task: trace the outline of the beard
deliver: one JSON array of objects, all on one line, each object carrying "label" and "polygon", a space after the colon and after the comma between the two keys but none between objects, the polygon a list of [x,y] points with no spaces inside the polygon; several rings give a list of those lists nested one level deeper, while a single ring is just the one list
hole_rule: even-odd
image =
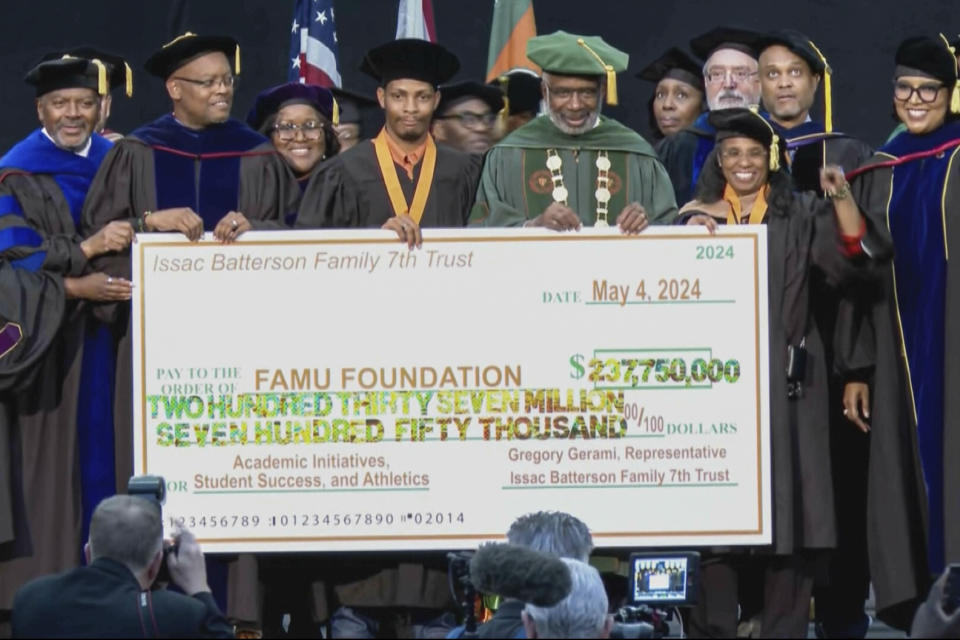
[{"label": "beard", "polygon": [[584,124],[577,127],[573,127],[567,124],[558,113],[551,109],[547,100],[542,100],[540,112],[548,115],[552,123],[565,134],[574,136],[583,134],[596,126],[601,111],[601,107],[599,103],[596,109],[589,114]]},{"label": "beard", "polygon": [[750,100],[743,92],[735,90],[722,90],[716,97],[708,101],[708,106],[710,110],[714,110],[732,108],[747,108],[758,103]]}]

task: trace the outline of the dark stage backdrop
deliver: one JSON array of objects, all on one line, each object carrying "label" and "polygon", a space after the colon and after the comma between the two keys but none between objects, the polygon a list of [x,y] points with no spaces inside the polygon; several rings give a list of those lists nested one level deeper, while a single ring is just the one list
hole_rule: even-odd
[{"label": "dark stage backdrop", "polygon": [[[880,145],[893,126],[890,103],[892,59],[897,43],[907,35],[945,33],[949,36],[960,31],[960,3],[955,0],[797,0],[789,3],[766,0],[659,0],[533,0],[539,34],[561,29],[586,34],[597,34],[630,54],[630,70],[620,77],[621,105],[606,112],[645,134],[647,126],[646,104],[652,88],[632,75],[671,44],[686,46],[690,37],[717,24],[730,23],[758,29],[792,26],[809,34],[829,58],[835,73],[835,127]],[[143,62],[156,47],[187,30],[203,34],[233,34],[242,44],[243,66],[233,114],[243,118],[258,90],[286,80],[293,0],[22,0],[5,3],[0,29],[0,114],[0,149],[5,149],[37,125],[32,90],[21,81],[24,74],[45,51],[87,43],[127,56],[136,75],[133,100],[115,94],[111,127],[124,133],[168,110],[163,83],[142,71]],[[335,0],[342,73],[346,87],[373,92],[374,84],[356,70],[365,49],[394,37],[397,0]],[[433,0],[440,42],[461,56],[463,77],[480,77],[485,71],[493,0]]]}]

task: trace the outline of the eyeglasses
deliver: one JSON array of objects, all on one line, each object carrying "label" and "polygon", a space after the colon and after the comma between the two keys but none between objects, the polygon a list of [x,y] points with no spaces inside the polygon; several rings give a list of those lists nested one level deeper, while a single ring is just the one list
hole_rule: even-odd
[{"label": "eyeglasses", "polygon": [[231,73],[223,76],[210,78],[203,80],[194,79],[178,76],[174,76],[174,79],[190,83],[200,87],[205,90],[211,90],[222,83],[225,88],[230,88],[234,86],[235,82],[235,78]]},{"label": "eyeglasses", "polygon": [[310,120],[301,124],[287,123],[278,123],[271,129],[276,133],[278,138],[285,141],[294,140],[298,131],[302,133],[304,137],[309,140],[315,140],[320,138],[324,128],[323,123],[314,120]]},{"label": "eyeglasses", "polygon": [[906,83],[900,82],[894,83],[894,95],[896,99],[903,102],[907,102],[911,100],[913,95],[916,94],[922,103],[933,103],[937,98],[939,91],[944,88],[944,85],[925,84],[915,88]]},{"label": "eyeglasses", "polygon": [[576,94],[582,102],[594,102],[598,100],[600,91],[599,88],[581,88],[577,89],[564,87],[554,88],[544,82],[550,95],[561,101],[567,101],[572,99]]},{"label": "eyeglasses", "polygon": [[[720,155],[723,160],[733,162],[739,161],[744,155],[741,149],[737,148],[732,148],[728,149],[723,149],[720,151]],[[756,147],[751,149],[746,153],[746,157],[751,160],[765,159],[767,157],[767,153],[766,149]]]},{"label": "eyeglasses", "polygon": [[457,119],[462,126],[469,129],[475,129],[479,127],[489,128],[493,126],[497,118],[497,114],[493,113],[462,112],[443,116],[439,116],[435,119],[441,120],[452,119]]},{"label": "eyeglasses", "polygon": [[752,77],[758,75],[758,71],[751,71],[746,68],[736,68],[732,69],[722,68],[713,68],[706,71],[705,76],[708,83],[713,84],[721,84],[725,79],[729,73],[737,84],[746,81]]}]

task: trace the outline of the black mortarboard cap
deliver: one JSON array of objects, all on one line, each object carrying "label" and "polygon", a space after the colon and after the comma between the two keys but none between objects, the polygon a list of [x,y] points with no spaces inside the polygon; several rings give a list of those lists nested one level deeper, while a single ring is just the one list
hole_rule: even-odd
[{"label": "black mortarboard cap", "polygon": [[672,78],[686,83],[704,92],[704,86],[702,66],[686,53],[677,47],[673,47],[642,69],[635,77],[655,83],[659,83],[663,78]]},{"label": "black mortarboard cap", "polygon": [[42,61],[30,70],[24,78],[27,83],[36,87],[36,93],[37,97],[56,90],[75,88],[84,88],[91,89],[101,95],[105,95],[109,88],[106,65],[81,58],[68,57]]},{"label": "black mortarboard cap", "polygon": [[378,107],[377,101],[365,95],[352,91],[334,87],[330,89],[337,101],[340,110],[339,119],[341,124],[359,124],[362,120],[362,116],[361,111],[366,108]]},{"label": "black mortarboard cap", "polygon": [[705,61],[716,51],[728,48],[740,51],[755,58],[757,57],[757,46],[761,37],[759,33],[737,27],[718,27],[692,39],[690,43],[691,49],[695,55]]},{"label": "black mortarboard cap", "polygon": [[59,59],[65,56],[81,58],[88,60],[99,60],[107,66],[107,78],[110,92],[119,87],[125,87],[125,92],[128,97],[132,96],[133,85],[132,80],[132,71],[127,63],[122,57],[87,46],[83,46],[59,52],[51,53],[44,56],[44,60],[50,60]]},{"label": "black mortarboard cap", "polygon": [[769,165],[772,171],[776,171],[780,168],[781,152],[779,136],[775,132],[769,122],[755,110],[743,108],[733,108],[709,111],[708,121],[716,130],[716,141],[719,142],[727,138],[736,137],[746,137],[757,141],[770,149]]},{"label": "black mortarboard cap", "polygon": [[376,47],[367,52],[360,67],[361,71],[377,80],[383,86],[396,79],[411,79],[425,82],[436,87],[450,80],[460,67],[460,62],[455,55],[440,45],[419,39],[398,39]]},{"label": "black mortarboard cap", "polygon": [[198,57],[205,54],[218,51],[224,53],[229,61],[233,61],[235,74],[240,74],[240,51],[238,43],[232,38],[228,36],[200,36],[189,31],[166,44],[159,50],[152,54],[145,64],[145,69],[152,75],[165,79],[178,69]]},{"label": "black mortarboard cap", "polygon": [[814,73],[822,74],[827,66],[825,58],[809,38],[800,32],[792,29],[782,29],[763,35],[757,47],[758,55],[771,46],[778,45],[783,46],[804,60]]},{"label": "black mortarboard cap", "polygon": [[536,114],[539,110],[542,98],[541,87],[542,82],[540,76],[531,70],[524,68],[516,68],[510,70],[491,81],[489,85],[499,87],[505,96],[509,115],[514,115],[529,112]]},{"label": "black mortarboard cap", "polygon": [[895,64],[901,67],[917,70],[938,80],[951,87],[955,84],[957,77],[957,63],[955,55],[949,50],[945,41],[939,38],[934,38],[923,36],[917,36],[905,39],[899,46],[895,55]]},{"label": "black mortarboard cap", "polygon": [[464,99],[471,98],[479,99],[488,105],[493,113],[499,113],[504,107],[503,93],[496,87],[473,81],[464,81],[462,82],[440,86],[441,98],[434,115],[439,116],[443,115],[450,107]]},{"label": "black mortarboard cap", "polygon": [[339,124],[339,108],[330,90],[316,85],[304,84],[297,82],[289,82],[266,90],[257,95],[253,105],[246,118],[247,125],[258,131],[268,118],[279,111],[283,107],[290,104],[306,104],[314,108],[333,124]]}]

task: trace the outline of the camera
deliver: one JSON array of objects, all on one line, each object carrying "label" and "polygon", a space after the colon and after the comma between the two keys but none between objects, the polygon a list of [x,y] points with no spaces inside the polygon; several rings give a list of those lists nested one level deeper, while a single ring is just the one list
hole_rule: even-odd
[{"label": "camera", "polygon": [[670,635],[669,621],[674,620],[673,607],[695,604],[698,592],[700,555],[696,552],[685,552],[667,553],[632,553],[629,558],[628,595],[629,604],[618,609],[610,638],[661,638]]},{"label": "camera", "polygon": [[632,553],[629,560],[629,591],[631,604],[638,605],[665,606],[678,606],[695,604],[698,592],[700,555],[696,552],[682,552],[678,553]]},{"label": "camera", "polygon": [[[156,505],[162,516],[162,510],[166,497],[166,484],[162,476],[144,475],[140,476],[133,476],[129,479],[127,487],[127,495],[143,498]],[[167,559],[171,553],[176,555],[178,551],[178,543],[163,540],[163,561],[156,579],[155,583],[169,583],[171,579],[167,565]]]}]

